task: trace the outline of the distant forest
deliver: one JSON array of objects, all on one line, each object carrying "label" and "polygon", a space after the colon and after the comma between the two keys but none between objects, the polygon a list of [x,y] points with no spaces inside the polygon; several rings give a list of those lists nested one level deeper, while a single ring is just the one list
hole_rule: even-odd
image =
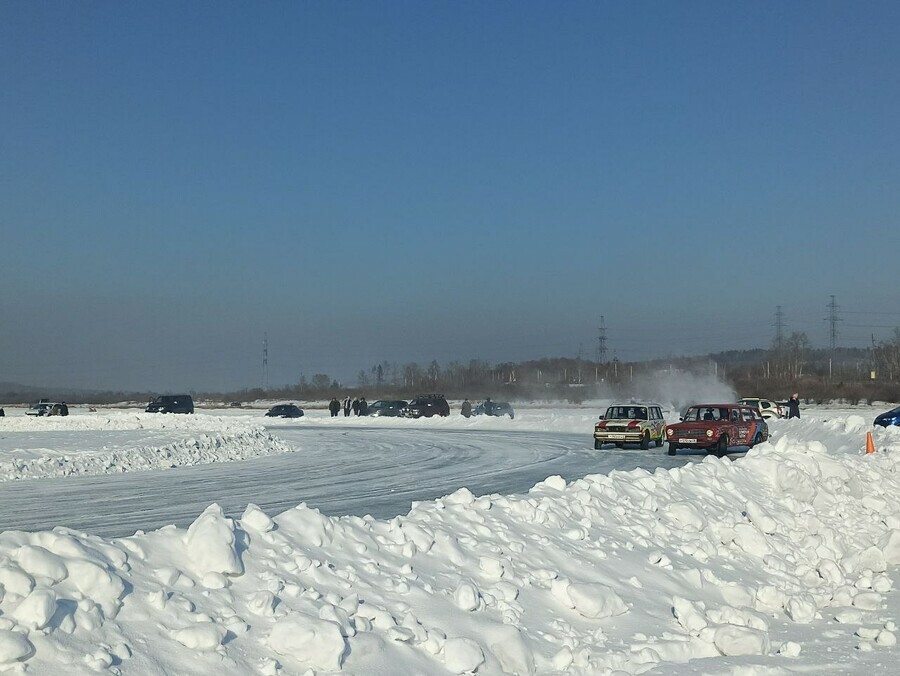
[{"label": "distant forest", "polygon": [[[786,400],[795,391],[805,403],[839,400],[852,404],[875,401],[900,402],[900,329],[896,329],[892,338],[870,348],[811,349],[805,333],[793,333],[780,344],[767,349],[736,350],[692,357],[675,357],[633,362],[603,362],[561,357],[493,364],[477,360],[440,365],[436,360],[429,364],[381,362],[360,371],[353,385],[341,384],[327,374],[315,374],[308,380],[302,376],[296,384],[267,389],[255,388],[229,392],[190,392],[199,401],[234,402],[246,403],[261,400],[315,401],[335,397],[364,395],[370,401],[386,398],[409,398],[421,393],[444,393],[448,398],[477,400],[488,396],[502,401],[563,400],[575,403],[594,398],[631,395],[640,396],[640,387],[664,374],[676,377],[680,374],[715,377],[739,393]],[[104,404],[147,401],[152,393],[128,392],[78,392],[0,385],[0,401],[10,404],[31,402],[42,396],[74,403]]]}]

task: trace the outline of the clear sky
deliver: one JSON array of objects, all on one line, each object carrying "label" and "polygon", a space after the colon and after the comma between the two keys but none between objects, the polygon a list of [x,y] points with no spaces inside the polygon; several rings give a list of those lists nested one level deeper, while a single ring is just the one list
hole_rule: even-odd
[{"label": "clear sky", "polygon": [[262,335],[269,334],[269,382],[277,386],[322,372],[345,381],[379,361],[511,360],[596,353],[598,318],[605,316],[609,347],[621,360],[769,346],[777,304],[783,307],[786,331],[806,331],[815,347],[828,345],[827,304],[832,293],[841,307],[840,345],[865,346],[900,324],[900,233],[900,3],[894,2],[1,2],[0,10],[0,380],[43,385],[171,391],[253,387],[262,383]]}]

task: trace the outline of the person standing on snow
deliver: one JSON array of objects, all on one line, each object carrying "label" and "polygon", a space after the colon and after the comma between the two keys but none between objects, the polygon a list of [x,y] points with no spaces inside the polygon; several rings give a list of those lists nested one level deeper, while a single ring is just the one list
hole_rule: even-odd
[{"label": "person standing on snow", "polygon": [[461,413],[464,417],[469,418],[472,413],[472,409],[471,404],[467,398],[462,402]]},{"label": "person standing on snow", "polygon": [[355,398],[353,401],[351,406],[353,411],[354,415],[359,416],[360,412],[360,402],[359,398]]},{"label": "person standing on snow", "polygon": [[336,398],[332,398],[332,399],[329,405],[329,410],[331,414],[331,417],[337,417],[341,408],[340,404]]},{"label": "person standing on snow", "polygon": [[493,404],[489,396],[483,403],[484,409],[484,413],[489,416],[493,414]]},{"label": "person standing on snow", "polygon": [[793,393],[788,403],[789,414],[787,418],[800,418],[799,403],[799,393]]},{"label": "person standing on snow", "polygon": [[368,404],[365,397],[361,397],[359,404],[359,411],[358,415],[363,416],[368,416],[369,413]]},{"label": "person standing on snow", "polygon": [[350,415],[351,407],[351,400],[349,394],[343,401],[343,406],[344,416],[347,417]]}]

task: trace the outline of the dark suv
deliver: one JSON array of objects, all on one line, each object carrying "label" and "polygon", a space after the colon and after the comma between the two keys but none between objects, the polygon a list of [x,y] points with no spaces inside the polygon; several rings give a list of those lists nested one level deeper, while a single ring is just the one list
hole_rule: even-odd
[{"label": "dark suv", "polygon": [[424,417],[432,417],[436,415],[444,417],[449,416],[450,412],[450,407],[443,394],[428,394],[426,395],[419,395],[402,409],[402,416],[415,418]]},{"label": "dark suv", "polygon": [[194,404],[191,395],[180,394],[182,395],[162,395],[151,401],[146,408],[144,412],[157,413],[169,413],[194,414]]}]

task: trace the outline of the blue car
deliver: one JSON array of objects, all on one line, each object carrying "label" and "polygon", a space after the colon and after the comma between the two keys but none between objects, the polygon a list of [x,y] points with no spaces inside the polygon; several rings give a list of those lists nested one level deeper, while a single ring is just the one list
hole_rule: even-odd
[{"label": "blue car", "polygon": [[881,414],[876,417],[874,421],[874,425],[883,427],[892,426],[900,426],[900,406],[887,412]]}]

